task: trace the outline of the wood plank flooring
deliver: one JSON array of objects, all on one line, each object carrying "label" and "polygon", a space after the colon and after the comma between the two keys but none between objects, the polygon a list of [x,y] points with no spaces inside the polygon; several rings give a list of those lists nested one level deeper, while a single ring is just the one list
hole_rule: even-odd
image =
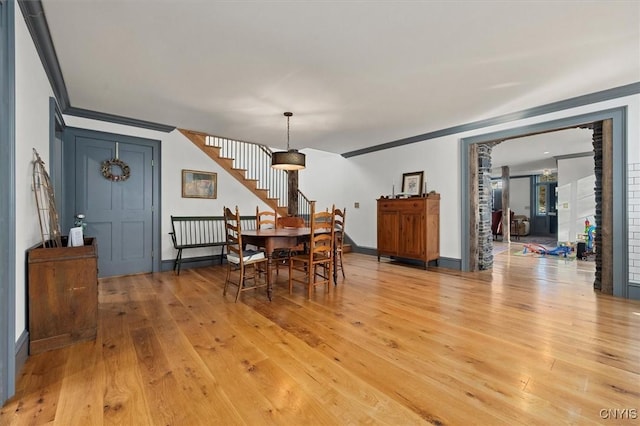
[{"label": "wood plank flooring", "polygon": [[97,340],[30,356],[18,380],[16,395],[0,410],[1,425],[293,425],[418,424],[461,425],[638,424],[640,405],[640,303],[593,293],[593,263],[517,256],[508,250],[495,256],[495,270],[469,274],[440,268],[421,269],[355,253],[345,254],[346,279],[328,293],[320,287],[308,301],[301,286],[289,297],[285,273],[280,273],[271,303],[263,290],[242,293],[239,303],[233,303],[234,295],[222,296],[224,266],[183,270],[179,277],[171,272],[103,279],[99,283],[99,328]]}]

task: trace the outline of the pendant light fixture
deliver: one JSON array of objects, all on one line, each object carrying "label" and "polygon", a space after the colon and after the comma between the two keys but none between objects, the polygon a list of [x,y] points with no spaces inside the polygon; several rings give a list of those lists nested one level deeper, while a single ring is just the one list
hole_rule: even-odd
[{"label": "pendant light fixture", "polygon": [[287,152],[274,152],[272,155],[272,168],[284,170],[300,170],[305,168],[305,154],[300,153],[296,150],[289,147],[290,137],[290,123],[289,125],[290,117],[294,114],[291,112],[285,112],[284,115],[287,119]]}]

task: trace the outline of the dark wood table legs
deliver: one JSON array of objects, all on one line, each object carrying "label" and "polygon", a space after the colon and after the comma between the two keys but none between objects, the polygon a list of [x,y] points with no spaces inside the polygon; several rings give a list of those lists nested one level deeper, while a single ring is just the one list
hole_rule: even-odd
[{"label": "dark wood table legs", "polygon": [[269,301],[272,301],[272,274],[273,254],[273,249],[270,250],[272,251],[267,251],[265,248],[265,252],[267,256],[267,294]]},{"label": "dark wood table legs", "polygon": [[[264,248],[265,255],[267,256],[267,295],[270,301],[272,300],[273,278],[273,254],[276,249],[292,248],[297,246],[304,235],[298,235],[289,229],[289,235],[287,235],[287,230],[273,230],[257,231],[246,231],[243,235],[243,241],[249,244]],[[277,232],[285,233],[278,235]]]}]

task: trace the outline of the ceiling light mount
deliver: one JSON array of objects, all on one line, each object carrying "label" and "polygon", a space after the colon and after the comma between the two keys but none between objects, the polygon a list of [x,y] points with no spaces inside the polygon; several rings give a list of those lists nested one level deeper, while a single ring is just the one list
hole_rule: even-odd
[{"label": "ceiling light mount", "polygon": [[291,112],[284,112],[284,116],[287,117],[287,152],[274,152],[272,155],[272,163],[271,167],[275,169],[297,171],[305,168],[305,154],[300,153],[296,150],[290,148],[290,117],[294,114]]}]

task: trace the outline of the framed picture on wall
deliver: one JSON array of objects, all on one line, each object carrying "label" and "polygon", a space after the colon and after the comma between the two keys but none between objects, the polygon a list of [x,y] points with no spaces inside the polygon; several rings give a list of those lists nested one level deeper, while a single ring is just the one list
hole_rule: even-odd
[{"label": "framed picture on wall", "polygon": [[182,169],[182,198],[194,198],[217,199],[217,173],[207,172],[203,171],[187,170]]},{"label": "framed picture on wall", "polygon": [[420,196],[422,193],[424,173],[423,170],[419,172],[405,173],[403,175],[402,188],[402,192],[407,195],[412,196]]}]

